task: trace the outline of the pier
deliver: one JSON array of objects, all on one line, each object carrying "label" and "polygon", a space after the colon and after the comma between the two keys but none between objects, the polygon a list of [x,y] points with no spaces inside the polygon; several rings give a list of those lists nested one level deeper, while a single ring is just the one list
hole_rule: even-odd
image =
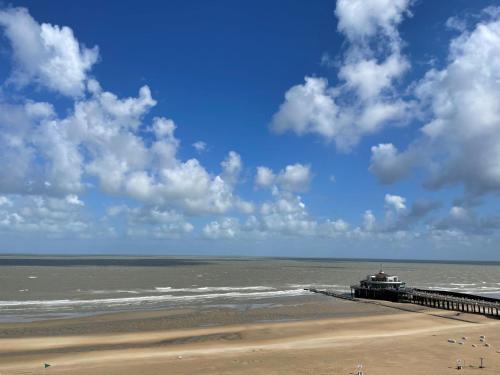
[{"label": "pier", "polygon": [[353,295],[351,293],[351,295],[344,293],[335,291],[327,290],[321,290],[313,288],[306,288],[303,290],[309,291],[315,293],[323,294],[329,296],[342,299],[351,300],[351,301],[355,300]]},{"label": "pier", "polygon": [[500,299],[441,290],[434,290],[414,288],[408,288],[396,290],[391,290],[369,289],[361,288],[357,290],[351,289],[351,293],[344,293],[337,291],[308,288],[304,290],[337,298],[354,301],[358,298],[366,299],[385,300],[403,303],[411,303],[433,308],[457,311],[467,313],[484,315],[500,319]]},{"label": "pier", "polygon": [[407,294],[408,302],[425,306],[448,310],[492,316],[499,318],[500,316],[500,300],[493,298],[453,292],[436,290],[428,290],[415,288],[404,292]]},{"label": "pier", "polygon": [[333,297],[355,301],[357,298],[416,304],[429,307],[468,313],[485,315],[491,317],[500,318],[500,299],[463,293],[441,290],[436,290],[407,287],[405,282],[401,280],[398,276],[390,276],[381,270],[373,275],[369,275],[357,285],[351,285],[351,293],[343,293],[338,291],[328,290],[321,290],[313,288],[305,289],[311,292],[318,293]]}]

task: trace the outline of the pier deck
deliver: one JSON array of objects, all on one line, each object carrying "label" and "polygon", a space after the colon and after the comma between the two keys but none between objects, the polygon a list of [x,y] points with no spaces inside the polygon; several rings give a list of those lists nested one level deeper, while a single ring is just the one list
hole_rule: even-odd
[{"label": "pier deck", "polygon": [[322,290],[308,287],[308,291],[338,298],[356,301],[355,297],[360,298],[387,300],[395,302],[411,303],[429,307],[484,315],[497,318],[500,318],[500,299],[441,290],[433,290],[414,288],[407,288],[399,290],[393,290],[353,288],[350,294],[331,290]]},{"label": "pier deck", "polygon": [[437,290],[432,290],[418,289],[414,288],[407,291],[409,302],[430,307],[479,314],[491,316],[500,317],[500,300],[493,298]]}]

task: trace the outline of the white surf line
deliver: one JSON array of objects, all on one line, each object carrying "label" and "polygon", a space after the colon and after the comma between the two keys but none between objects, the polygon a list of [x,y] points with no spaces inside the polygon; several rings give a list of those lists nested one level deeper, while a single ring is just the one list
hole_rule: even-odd
[{"label": "white surf line", "polygon": [[216,293],[188,295],[158,295],[134,297],[113,298],[93,299],[72,299],[50,300],[24,300],[0,301],[0,309],[4,307],[30,306],[59,307],[63,306],[96,305],[111,305],[115,306],[139,304],[144,303],[166,302],[173,301],[191,301],[222,298],[233,299],[251,299],[268,298],[286,296],[298,296],[308,294],[303,290],[299,289],[283,290],[263,291],[243,293],[239,292]]}]

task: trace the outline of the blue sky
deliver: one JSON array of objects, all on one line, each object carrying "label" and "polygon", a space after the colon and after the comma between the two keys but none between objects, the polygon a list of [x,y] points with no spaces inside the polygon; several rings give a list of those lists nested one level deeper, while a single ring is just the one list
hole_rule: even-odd
[{"label": "blue sky", "polygon": [[57,1],[17,1],[0,9],[0,163],[0,252],[207,254],[500,260],[498,248],[500,164],[500,9],[494,1],[465,1],[355,0],[351,1],[262,1],[244,2],[224,1],[114,2],[74,1],[70,8]]}]

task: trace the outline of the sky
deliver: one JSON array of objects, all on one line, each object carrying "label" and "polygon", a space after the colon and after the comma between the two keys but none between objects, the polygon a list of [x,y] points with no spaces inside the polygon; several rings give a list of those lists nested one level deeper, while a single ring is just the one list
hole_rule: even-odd
[{"label": "sky", "polygon": [[493,1],[370,0],[258,1],[74,1],[69,8],[63,1],[36,1],[3,2],[0,8],[0,253],[216,255],[476,260],[500,260],[500,223],[498,195],[500,184],[500,3]]}]

